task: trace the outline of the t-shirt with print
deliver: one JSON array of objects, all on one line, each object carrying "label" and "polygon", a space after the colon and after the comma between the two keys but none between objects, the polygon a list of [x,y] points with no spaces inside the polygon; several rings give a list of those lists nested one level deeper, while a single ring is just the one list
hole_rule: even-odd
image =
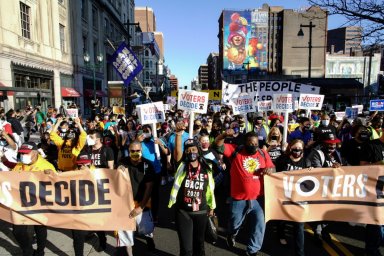
[{"label": "t-shirt with print", "polygon": [[276,168],[276,172],[288,171],[299,170],[307,168],[307,164],[305,160],[305,158],[301,158],[300,160],[296,162],[291,159],[288,155],[284,154],[277,158],[277,159],[275,163]]},{"label": "t-shirt with print", "polygon": [[235,151],[238,145],[228,144],[224,144],[224,156],[231,160],[230,178],[231,180],[231,197],[237,200],[252,200],[256,199],[261,195],[263,195],[263,177],[261,171],[266,168],[270,168],[275,167],[270,157],[267,152],[263,149],[264,156],[260,153],[259,149],[255,154],[248,154],[244,148],[240,150],[232,160],[232,155]]},{"label": "t-shirt with print", "polygon": [[[268,152],[269,155],[273,163],[275,163],[276,159],[280,156],[281,156],[282,152],[281,146],[277,146],[275,147],[271,147],[271,148]],[[269,146],[268,144],[267,146]]]},{"label": "t-shirt with print", "polygon": [[364,144],[364,145],[361,151],[360,160],[361,161],[363,161],[371,163],[376,163],[376,162],[384,160],[384,143],[379,140],[381,139],[376,139]]},{"label": "t-shirt with print", "polygon": [[331,156],[325,152],[321,149],[312,149],[312,150],[306,159],[307,165],[308,167],[321,168],[325,168],[332,167],[334,163],[338,163],[342,165],[342,162],[341,157],[338,151],[333,152]]},{"label": "t-shirt with print", "polygon": [[94,151],[91,147],[91,157],[93,165],[98,168],[108,168],[108,161],[114,161],[114,155],[113,151],[110,147],[102,146],[99,149],[95,150]]},{"label": "t-shirt with print", "polygon": [[141,162],[137,165],[132,164],[130,157],[126,157],[121,160],[121,164],[128,168],[129,173],[132,187],[133,197],[136,202],[141,202],[145,193],[146,183],[150,182],[154,182],[155,178],[155,173],[152,164],[147,160],[143,158]]},{"label": "t-shirt with print", "polygon": [[179,208],[189,212],[193,212],[207,210],[206,193],[208,182],[208,175],[207,170],[200,165],[196,168],[192,168],[188,166],[185,166],[186,175],[182,183],[177,196],[176,204]]}]

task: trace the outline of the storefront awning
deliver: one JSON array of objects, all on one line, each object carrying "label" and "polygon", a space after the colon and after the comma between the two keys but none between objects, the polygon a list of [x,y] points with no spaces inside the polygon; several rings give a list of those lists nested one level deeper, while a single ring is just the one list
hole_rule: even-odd
[{"label": "storefront awning", "polygon": [[[0,82],[0,96],[3,96],[3,92],[1,91],[1,87],[9,87],[4,84],[5,83]],[[7,95],[9,96],[13,96],[14,95],[14,91],[7,91]]]},{"label": "storefront awning", "polygon": [[[93,97],[94,95],[94,91],[90,89],[85,89],[84,94],[87,97]],[[100,90],[96,90],[96,97],[108,97],[108,95],[104,92]]]},{"label": "storefront awning", "polygon": [[73,88],[70,88],[65,87],[61,88],[61,93],[62,97],[81,97],[81,94]]}]

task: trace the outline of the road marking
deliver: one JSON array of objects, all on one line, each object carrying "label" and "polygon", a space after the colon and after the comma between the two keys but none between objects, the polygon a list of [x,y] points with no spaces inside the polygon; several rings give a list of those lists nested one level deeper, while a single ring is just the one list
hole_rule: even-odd
[{"label": "road marking", "polygon": [[353,256],[353,255],[339,240],[332,234],[330,234],[332,240],[335,245],[343,252],[345,256]]},{"label": "road marking", "polygon": [[[322,239],[322,244],[323,248],[327,251],[329,255],[334,256],[339,256],[339,253],[338,253],[330,246],[323,240]],[[312,229],[306,224],[305,225],[305,231],[309,233],[310,235],[314,236],[314,233]]]}]

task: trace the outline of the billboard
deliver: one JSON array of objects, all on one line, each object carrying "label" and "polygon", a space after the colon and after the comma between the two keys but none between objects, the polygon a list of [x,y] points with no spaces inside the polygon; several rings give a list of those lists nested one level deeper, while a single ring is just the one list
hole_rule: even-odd
[{"label": "billboard", "polygon": [[265,70],[268,68],[267,56],[268,36],[268,11],[255,10],[233,11],[225,10],[223,13],[223,29],[224,33],[223,38],[223,45],[222,45],[224,54],[223,61],[223,70],[234,70],[253,69],[255,68]]}]

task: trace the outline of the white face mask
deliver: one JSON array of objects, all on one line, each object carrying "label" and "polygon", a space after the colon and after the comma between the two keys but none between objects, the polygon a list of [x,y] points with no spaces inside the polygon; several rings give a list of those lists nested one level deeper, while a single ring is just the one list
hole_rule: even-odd
[{"label": "white face mask", "polygon": [[68,129],[61,129],[61,132],[65,133],[67,130]]},{"label": "white face mask", "polygon": [[330,120],[321,120],[321,124],[325,126],[328,126],[330,122]]},{"label": "white face mask", "polygon": [[32,163],[32,157],[30,155],[26,155],[22,154],[20,156],[20,161],[24,164],[28,165]]},{"label": "white face mask", "polygon": [[87,145],[91,146],[95,145],[96,141],[95,143],[95,140],[94,140],[88,135],[86,139],[86,141]]},{"label": "white face mask", "polygon": [[146,138],[150,138],[152,136],[151,133],[143,133],[145,139]]}]

